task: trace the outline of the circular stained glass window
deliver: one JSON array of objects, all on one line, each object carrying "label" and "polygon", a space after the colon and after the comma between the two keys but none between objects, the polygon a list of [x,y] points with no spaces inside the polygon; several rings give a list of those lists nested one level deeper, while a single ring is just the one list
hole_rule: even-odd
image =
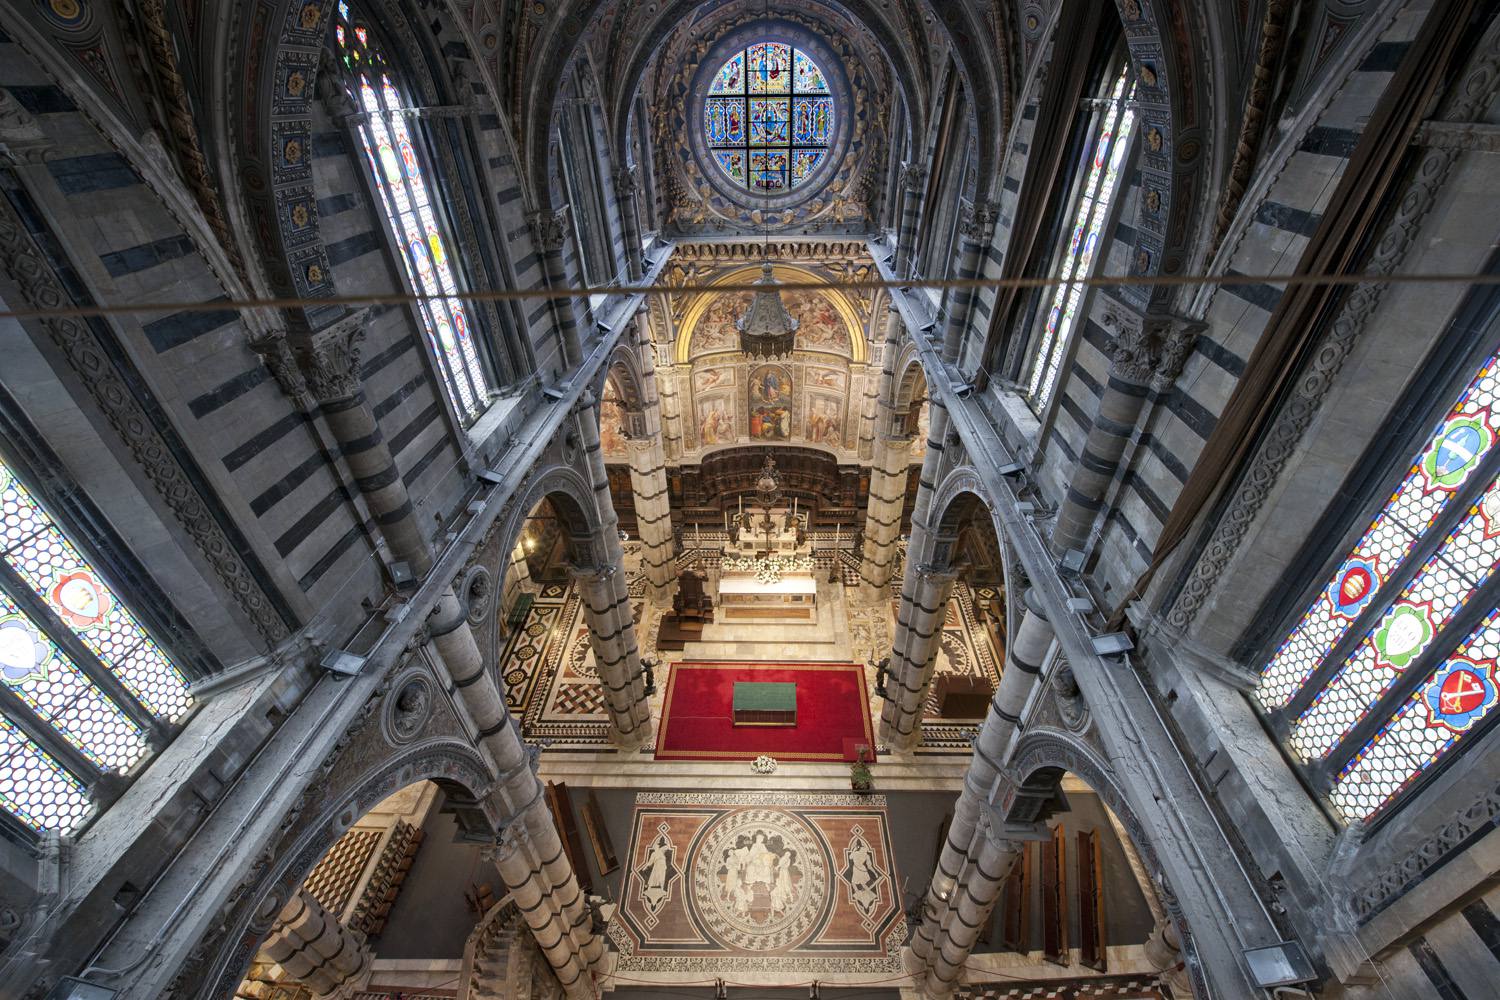
[{"label": "circular stained glass window", "polygon": [[734,186],[769,194],[791,190],[813,175],[829,153],[829,145],[835,133],[835,108],[827,77],[813,59],[794,45],[761,41],[733,54],[714,75],[703,109],[703,127],[709,154]]}]

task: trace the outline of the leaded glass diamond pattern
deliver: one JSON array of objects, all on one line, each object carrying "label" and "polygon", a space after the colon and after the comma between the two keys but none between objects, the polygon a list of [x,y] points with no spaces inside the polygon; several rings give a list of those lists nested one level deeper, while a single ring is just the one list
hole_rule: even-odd
[{"label": "leaded glass diamond pattern", "polygon": [[1494,444],[1497,430],[1494,408],[1500,383],[1496,370],[1497,357],[1491,358],[1442,422],[1394,494],[1264,669],[1257,697],[1268,711],[1285,705],[1341,639],[1359,613],[1435,519]]},{"label": "leaded glass diamond pattern", "polygon": [[1483,503],[1476,505],[1426,564],[1294,725],[1288,741],[1304,760],[1312,761],[1324,755],[1364,716],[1374,702],[1430,646],[1445,624],[1493,570],[1496,552],[1490,518]]},{"label": "leaded glass diamond pattern", "polygon": [[14,572],[44,600],[58,618],[152,713],[169,722],[184,717],[193,704],[183,677],[102,578],[44,513],[14,475],[0,464],[0,553]]},{"label": "leaded glass diamond pattern", "polygon": [[8,721],[0,716],[0,805],[37,832],[52,829],[69,832],[75,829],[89,813],[90,801],[86,787]]},{"label": "leaded glass diamond pattern", "polygon": [[782,43],[765,42],[752,45],[729,58],[715,75],[704,103],[702,128],[712,159],[735,186],[768,193],[793,189],[811,177],[825,158],[835,131],[835,107],[825,75],[813,59],[801,50]]},{"label": "leaded glass diamond pattern", "polygon": [[1380,810],[1490,715],[1500,700],[1500,680],[1497,676],[1497,660],[1500,656],[1500,609],[1496,610],[1418,689],[1340,772],[1329,795],[1334,805],[1349,820],[1367,817]]}]

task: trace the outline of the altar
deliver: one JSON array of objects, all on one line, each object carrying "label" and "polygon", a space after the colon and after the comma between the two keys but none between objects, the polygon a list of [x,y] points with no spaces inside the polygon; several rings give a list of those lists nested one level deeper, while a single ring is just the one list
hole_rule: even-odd
[{"label": "altar", "polygon": [[799,513],[794,502],[791,508],[736,512],[729,524],[729,538],[721,553],[717,606],[725,620],[815,620],[817,588],[805,514]]}]

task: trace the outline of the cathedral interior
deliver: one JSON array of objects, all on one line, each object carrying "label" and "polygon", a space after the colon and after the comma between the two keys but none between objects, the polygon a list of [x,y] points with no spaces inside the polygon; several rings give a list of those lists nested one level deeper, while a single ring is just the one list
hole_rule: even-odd
[{"label": "cathedral interior", "polygon": [[1280,1000],[1487,1000],[1500,996],[1500,218],[1500,7],[1480,0],[6,0],[0,4],[0,997],[30,1000],[673,1000]]}]

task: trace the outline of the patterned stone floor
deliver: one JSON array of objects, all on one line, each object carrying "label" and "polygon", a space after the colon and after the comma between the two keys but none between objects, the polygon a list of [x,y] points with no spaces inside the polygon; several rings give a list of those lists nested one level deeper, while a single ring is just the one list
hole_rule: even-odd
[{"label": "patterned stone floor", "polygon": [[[610,750],[601,695],[580,601],[570,583],[542,583],[524,623],[503,642],[500,660],[509,708],[522,722],[526,737],[554,749]],[[956,585],[949,606],[936,667],[937,674],[977,674],[998,686],[1001,660],[978,616],[976,602],[995,596],[989,588],[971,588],[963,582]],[[893,634],[895,601],[889,606],[845,606],[850,654],[861,663],[888,655]],[[662,660],[657,683],[664,687],[669,662],[686,654],[657,654],[655,641],[664,609],[645,602],[643,577],[633,571],[640,545],[627,546],[627,573],[642,654]],[[949,720],[938,717],[935,697],[929,700],[919,752],[941,754],[966,753],[981,720]],[[832,532],[815,532],[818,579],[825,579],[836,557],[846,594],[852,594],[858,582],[858,558],[848,547],[834,551]],[[699,536],[690,535],[678,562],[679,571],[708,572],[717,562],[722,532],[704,532]],[[874,693],[875,676],[871,670],[866,677],[872,713],[878,717],[881,703]]]},{"label": "patterned stone floor", "polygon": [[900,975],[900,951],[908,930],[897,899],[898,885],[884,797],[785,793],[707,793],[641,792],[636,798],[619,913],[609,930],[619,955],[614,971],[711,978],[732,967],[737,979],[758,975],[772,982],[798,981],[820,975]]}]

